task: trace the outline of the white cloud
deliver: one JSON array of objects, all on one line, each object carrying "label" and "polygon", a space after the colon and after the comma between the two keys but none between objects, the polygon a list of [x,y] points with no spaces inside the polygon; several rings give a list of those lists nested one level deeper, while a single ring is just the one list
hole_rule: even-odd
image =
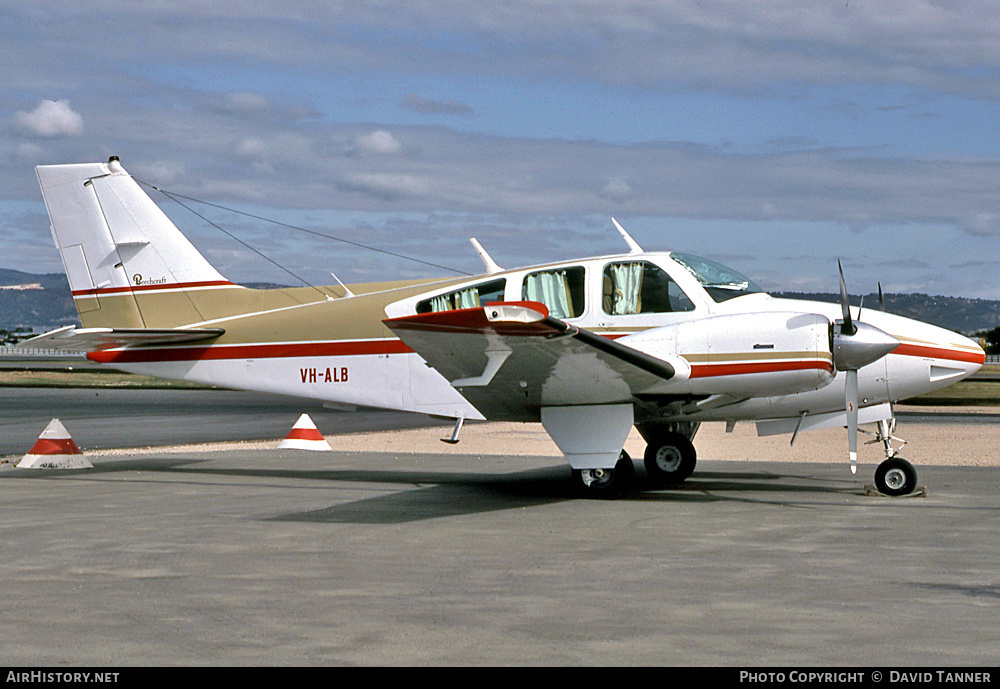
[{"label": "white cloud", "polygon": [[269,105],[268,100],[261,94],[250,92],[231,92],[225,95],[224,104],[224,108],[231,112],[250,113],[263,111],[267,109]]},{"label": "white cloud", "polygon": [[469,115],[474,112],[473,108],[467,104],[452,100],[445,102],[419,96],[419,95],[411,93],[406,95],[400,103],[402,108],[423,114],[436,115],[434,114],[447,115]]},{"label": "white cloud", "polygon": [[385,201],[396,201],[407,198],[424,197],[430,190],[426,182],[410,175],[368,173],[353,175],[341,184],[345,190],[364,193]]},{"label": "white cloud", "polygon": [[253,159],[259,158],[266,155],[267,149],[266,144],[258,138],[254,137],[248,137],[240,142],[236,147],[236,153],[241,157]]},{"label": "white cloud", "polygon": [[68,136],[80,136],[83,132],[83,117],[71,108],[68,101],[64,100],[55,101],[44,100],[33,111],[16,113],[15,122],[22,130],[34,136],[50,138]]},{"label": "white cloud", "polygon": [[600,193],[601,197],[620,202],[624,201],[630,198],[634,195],[634,189],[623,179],[612,179],[602,189]]},{"label": "white cloud", "polygon": [[160,160],[143,161],[139,159],[133,165],[130,161],[128,171],[138,177],[159,185],[173,185],[187,178],[187,173],[185,167],[180,161]]},{"label": "white cloud", "polygon": [[35,163],[42,161],[46,155],[46,151],[41,147],[36,144],[29,142],[23,142],[17,145],[15,152],[19,160]]},{"label": "white cloud", "polygon": [[364,152],[376,154],[389,154],[396,153],[402,150],[402,146],[398,140],[389,132],[384,130],[377,130],[365,135],[360,136],[355,139],[355,144],[356,148]]}]

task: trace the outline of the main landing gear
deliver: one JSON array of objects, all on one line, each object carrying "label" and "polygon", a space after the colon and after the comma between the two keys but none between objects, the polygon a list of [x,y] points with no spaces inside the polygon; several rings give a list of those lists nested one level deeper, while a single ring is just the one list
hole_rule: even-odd
[{"label": "main landing gear", "polygon": [[678,484],[684,481],[693,473],[696,463],[696,451],[691,440],[680,433],[674,432],[668,432],[649,440],[644,455],[644,465],[651,480],[656,483],[665,484]]},{"label": "main landing gear", "polygon": [[[693,474],[697,461],[696,452],[692,441],[699,424],[673,424],[668,427],[638,426],[639,431],[647,441],[643,464],[651,482],[660,485],[678,485]],[[867,444],[882,442],[887,457],[876,469],[874,477],[876,490],[885,495],[896,497],[912,494],[917,486],[917,473],[912,464],[897,454],[906,442],[894,436],[895,422],[895,418],[878,422],[874,439]],[[576,486],[583,495],[590,497],[614,498],[630,492],[635,487],[636,471],[631,457],[623,449],[614,468],[573,470],[573,476]],[[899,447],[892,447],[893,440],[901,443]]]},{"label": "main landing gear", "polygon": [[635,469],[632,459],[623,449],[616,464],[613,469],[573,469],[573,480],[579,490],[588,497],[611,498],[616,498],[632,490],[635,484]]},{"label": "main landing gear", "polygon": [[[679,485],[693,473],[696,463],[696,451],[692,441],[699,424],[684,424],[673,424],[668,427],[656,427],[638,426],[638,430],[647,442],[643,463],[651,482],[658,485]],[[636,471],[631,457],[623,449],[614,469],[585,469],[573,471],[574,482],[583,494],[590,497],[618,497],[634,488],[636,480]]]}]

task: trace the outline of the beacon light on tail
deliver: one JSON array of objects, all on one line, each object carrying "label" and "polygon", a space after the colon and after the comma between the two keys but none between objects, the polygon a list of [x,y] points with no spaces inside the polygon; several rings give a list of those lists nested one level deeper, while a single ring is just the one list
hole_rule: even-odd
[{"label": "beacon light on tail", "polygon": [[653,482],[681,482],[696,468],[693,440],[702,422],[756,422],[760,433],[796,433],[832,425],[846,427],[851,467],[857,459],[857,425],[874,422],[887,457],[876,472],[876,486],[887,495],[912,491],[916,472],[893,448],[893,402],[948,385],[977,371],[986,357],[975,342],[943,329],[873,309],[852,312],[841,272],[841,304],[775,299],[734,270],[689,253],[644,251],[615,220],[614,224],[629,249],[627,253],[504,270],[473,240],[486,269],[482,276],[378,284],[257,290],[234,285],[209,264],[113,157],[109,162],[37,167],[37,175],[83,327],[42,334],[47,346],[86,351],[91,360],[121,369],[168,378],[310,398],[340,405],[378,407],[456,419],[455,437],[464,419],[540,422],[566,456],[582,492],[612,496],[631,486],[636,471],[621,447],[633,424],[648,443],[643,462]]}]

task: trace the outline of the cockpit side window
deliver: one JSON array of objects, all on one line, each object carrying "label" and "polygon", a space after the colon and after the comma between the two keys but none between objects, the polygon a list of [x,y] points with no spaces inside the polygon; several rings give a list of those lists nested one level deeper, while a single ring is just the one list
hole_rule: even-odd
[{"label": "cockpit side window", "polygon": [[585,311],[585,270],[581,265],[553,270],[542,271],[526,275],[522,287],[522,300],[541,302],[548,308],[551,316],[562,319],[580,317]]},{"label": "cockpit side window", "polygon": [[602,286],[602,303],[604,312],[610,315],[622,315],[646,313],[681,312],[694,310],[694,304],[666,272],[654,264],[643,261],[611,263],[605,267]]},{"label": "cockpit side window", "polygon": [[467,287],[450,293],[440,295],[418,302],[416,308],[417,314],[478,307],[491,302],[503,301],[506,285],[506,279],[499,279]]},{"label": "cockpit side window", "polygon": [[744,295],[764,292],[759,286],[744,276],[729,268],[710,260],[691,255],[671,252],[670,258],[688,270],[702,285],[714,301],[721,302]]}]

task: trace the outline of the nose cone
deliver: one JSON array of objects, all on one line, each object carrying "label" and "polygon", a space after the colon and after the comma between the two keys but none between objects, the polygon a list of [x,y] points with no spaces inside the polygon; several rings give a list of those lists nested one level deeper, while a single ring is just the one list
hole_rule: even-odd
[{"label": "nose cone", "polygon": [[985,362],[986,353],[979,343],[968,338],[962,338],[965,346],[969,349],[975,368],[972,372],[978,371],[978,370]]},{"label": "nose cone", "polygon": [[953,369],[956,373],[961,371],[963,377],[970,375],[980,369],[985,362],[985,352],[977,342],[953,332],[939,328],[931,327],[918,334],[918,337],[901,337],[901,344],[896,353],[922,358],[930,362],[932,366],[944,369]]},{"label": "nose cone", "polygon": [[959,336],[959,341],[957,344],[962,347],[962,351],[965,352],[965,362],[966,376],[970,375],[978,371],[982,367],[985,362],[986,355],[984,350],[979,343],[971,339]]},{"label": "nose cone", "polygon": [[980,369],[985,361],[985,352],[975,341],[948,330],[910,320],[897,322],[903,327],[892,328],[901,343],[888,358],[889,366],[888,372],[890,395],[895,399],[901,400],[945,387],[968,377]]},{"label": "nose cone", "polygon": [[848,334],[839,332],[834,335],[833,347],[834,361],[837,370],[857,370],[870,363],[874,362],[898,348],[901,343],[897,338],[875,326],[861,322],[854,324],[854,333]]}]

